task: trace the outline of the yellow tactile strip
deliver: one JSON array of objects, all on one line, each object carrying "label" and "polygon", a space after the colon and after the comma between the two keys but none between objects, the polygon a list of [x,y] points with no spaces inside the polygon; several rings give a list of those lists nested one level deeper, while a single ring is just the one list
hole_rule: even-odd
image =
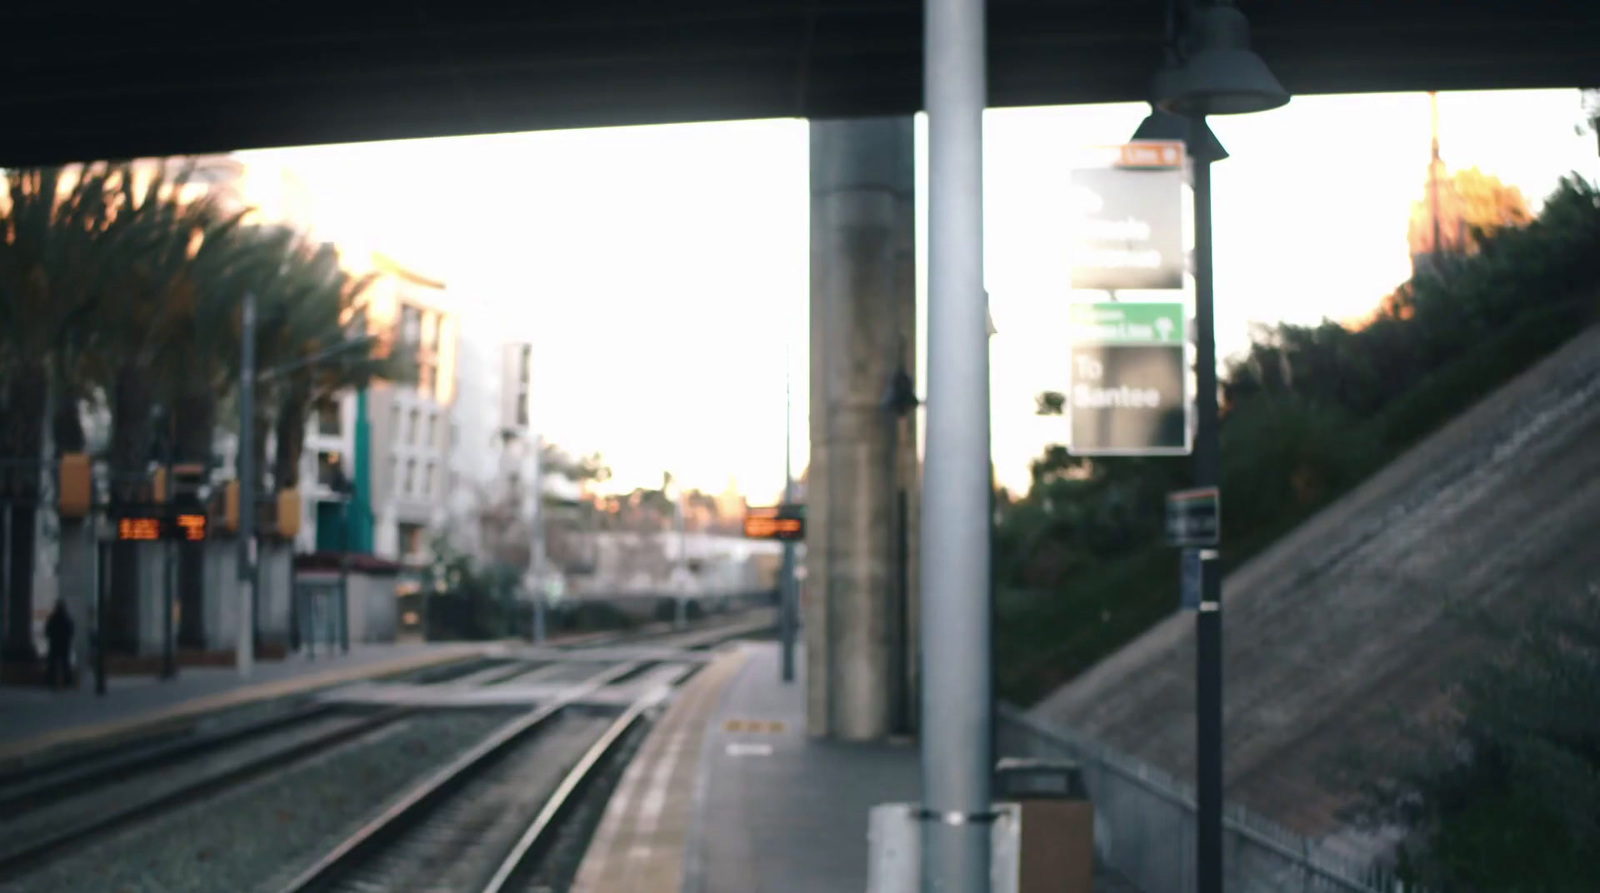
[{"label": "yellow tactile strip", "polygon": [[175,725],[206,713],[245,705],[252,702],[303,693],[348,682],[421,669],[462,659],[483,649],[476,645],[437,650],[431,653],[341,668],[324,673],[298,676],[270,683],[246,686],[215,694],[184,701],[169,707],[110,722],[68,728],[0,745],[0,763],[28,758],[58,747],[87,742],[112,742],[120,738],[155,731],[166,725]]},{"label": "yellow tactile strip", "polygon": [[785,730],[786,726],[785,722],[778,720],[730,719],[723,724],[723,731],[732,734],[782,734]]},{"label": "yellow tactile strip", "polygon": [[734,679],[747,656],[740,650],[715,661],[693,679],[640,748],[615,791],[577,874],[571,893],[680,893],[685,849],[693,814],[694,798],[704,740],[727,685]]}]

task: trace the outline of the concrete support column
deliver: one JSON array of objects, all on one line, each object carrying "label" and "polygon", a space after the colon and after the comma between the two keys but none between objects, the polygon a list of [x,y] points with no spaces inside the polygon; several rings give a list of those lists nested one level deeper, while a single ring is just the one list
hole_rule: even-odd
[{"label": "concrete support column", "polygon": [[[907,491],[908,520],[917,517],[916,455],[915,424],[895,422],[883,404],[897,368],[915,376],[915,203],[913,118],[908,117],[815,121],[810,124],[811,241],[810,350],[810,460],[806,491],[808,523],[805,641],[809,733],[854,741],[881,739],[894,733],[916,702],[909,669],[916,666],[915,575],[902,573],[899,529],[901,490]],[[915,542],[914,519],[907,540]]]}]

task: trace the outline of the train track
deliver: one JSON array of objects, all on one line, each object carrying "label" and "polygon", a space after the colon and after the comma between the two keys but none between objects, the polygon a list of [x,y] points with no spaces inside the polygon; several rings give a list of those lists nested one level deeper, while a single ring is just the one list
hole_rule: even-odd
[{"label": "train track", "polygon": [[282,893],[358,893],[362,891],[507,890],[546,852],[561,819],[570,811],[598,768],[660,698],[646,695],[614,719],[571,709],[574,702],[643,669],[643,661],[613,665],[589,677],[567,695],[512,722],[425,781],[353,833],[281,888]]},{"label": "train track", "polygon": [[[32,779],[18,773],[0,786],[0,877],[23,872],[58,855],[154,817],[178,809],[372,733],[420,711],[405,705],[364,711],[313,703],[212,734],[156,742],[127,752],[84,756],[40,770]],[[437,675],[449,686],[488,685],[538,673],[555,681],[572,674],[573,666],[543,665],[515,659],[471,662],[476,671]]]},{"label": "train track", "polygon": [[[434,668],[423,681],[447,688],[533,683],[564,686],[564,694],[505,724],[361,828],[285,890],[362,890],[361,879],[442,877],[443,889],[473,889],[498,877],[496,891],[536,866],[559,832],[563,817],[624,739],[642,730],[641,717],[672,687],[693,672],[694,665],[661,664],[658,656],[596,653],[587,659],[569,647],[575,659],[508,656],[465,661],[454,668]],[[403,719],[428,713],[425,708],[405,704],[355,709],[328,704],[291,704],[266,717],[234,722],[230,728],[127,745],[116,753],[79,755],[23,773],[0,776],[0,877],[18,876],[96,842],[379,732]],[[689,650],[713,647],[770,625],[760,620],[648,636],[651,646]],[[618,716],[596,712],[591,696],[609,685],[612,698],[638,698]],[[518,854],[512,866],[494,860],[508,852]],[[434,853],[421,866],[411,853]],[[412,843],[398,848],[392,844],[401,837]],[[411,889],[381,884],[381,889]]]},{"label": "train track", "polygon": [[[403,706],[363,713],[347,711],[306,711],[277,722],[250,726],[251,737],[228,736],[226,742],[209,742],[206,752],[180,747],[141,760],[118,780],[87,787],[88,782],[76,776],[62,781],[57,789],[71,792],[60,800],[40,802],[41,790],[26,794],[28,806],[9,812],[0,826],[0,877],[19,873],[72,848],[78,847],[150,818],[202,800],[217,793],[378,730],[416,711]],[[86,767],[82,775],[100,778],[116,771],[115,760],[103,767]]]}]

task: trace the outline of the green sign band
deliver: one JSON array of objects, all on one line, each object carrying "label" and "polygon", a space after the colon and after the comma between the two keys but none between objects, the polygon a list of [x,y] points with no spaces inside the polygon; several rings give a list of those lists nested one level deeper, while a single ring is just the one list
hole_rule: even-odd
[{"label": "green sign band", "polygon": [[1182,346],[1186,339],[1185,308],[1182,302],[1096,302],[1072,304],[1071,309],[1071,343],[1080,345],[1101,344],[1132,344]]}]

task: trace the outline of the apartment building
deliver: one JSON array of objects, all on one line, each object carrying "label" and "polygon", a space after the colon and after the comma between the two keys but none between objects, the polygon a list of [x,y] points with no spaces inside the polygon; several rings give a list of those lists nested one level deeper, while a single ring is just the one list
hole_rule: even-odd
[{"label": "apartment building", "polygon": [[[356,324],[381,337],[385,348],[416,359],[414,383],[376,382],[363,394],[347,393],[318,407],[308,427],[302,468],[303,528],[296,547],[301,551],[338,551],[362,548],[363,544],[343,542],[346,529],[370,528],[373,554],[417,567],[430,560],[432,539],[447,521],[446,503],[451,481],[452,411],[457,395],[458,316],[448,310],[446,284],[381,253],[344,255],[345,266],[357,275],[377,274],[364,295]],[[364,475],[371,493],[364,505],[347,502],[348,483]],[[367,434],[364,455],[358,454],[357,429],[364,409]],[[371,514],[348,524],[351,511]]]}]

